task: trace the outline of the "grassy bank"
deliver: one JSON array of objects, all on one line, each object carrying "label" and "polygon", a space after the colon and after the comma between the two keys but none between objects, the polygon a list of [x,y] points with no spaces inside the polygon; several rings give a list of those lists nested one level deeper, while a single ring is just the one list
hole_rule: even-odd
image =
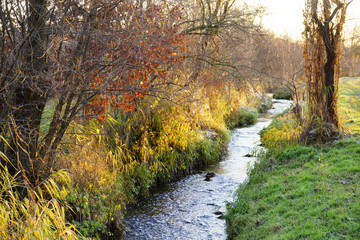
[{"label": "grassy bank", "polygon": [[249,181],[239,187],[234,202],[229,204],[228,213],[226,217],[229,239],[360,239],[360,192],[359,188],[360,178],[360,155],[359,120],[360,114],[358,104],[360,94],[359,79],[341,79],[340,114],[345,126],[353,136],[325,145],[302,146],[297,144],[297,139],[301,130],[295,119],[288,114],[278,118],[269,128],[262,132],[262,140],[268,151],[258,154],[258,160],[250,174]]},{"label": "grassy bank", "polygon": [[[258,114],[254,108],[259,105],[259,101],[243,98],[241,93],[234,91],[231,99],[213,90],[200,100],[192,102],[188,105],[174,105],[150,97],[139,103],[135,111],[128,113],[117,111],[110,112],[104,120],[77,118],[69,128],[58,152],[54,155],[55,159],[54,174],[35,189],[25,186],[29,194],[19,197],[15,190],[18,186],[15,180],[8,174],[5,168],[0,168],[0,191],[3,197],[0,203],[0,239],[8,239],[14,236],[19,239],[122,239],[124,227],[122,221],[128,206],[141,198],[146,198],[153,187],[179,179],[197,169],[201,169],[220,160],[225,151],[230,135],[230,128],[255,123]],[[49,117],[54,110],[51,104],[46,108],[43,119],[42,131],[49,127]],[[5,158],[1,152],[0,157]]]},{"label": "grassy bank", "polygon": [[360,179],[360,139],[352,138],[342,140],[336,143],[320,147],[311,147],[300,146],[290,147],[285,150],[273,155],[263,154],[258,157],[260,161],[252,170],[249,182],[238,189],[236,201],[229,206],[227,218],[229,239],[360,239],[360,191],[359,187]]},{"label": "grassy bank", "polygon": [[[16,179],[10,175],[6,168],[0,166],[0,193],[1,197],[0,206],[0,239],[79,239],[80,235],[76,227],[68,222],[65,215],[67,209],[65,196],[68,194],[66,188],[60,188],[56,181],[64,183],[64,185],[70,181],[70,177],[65,171],[60,171],[47,180],[43,182],[35,189],[25,186],[20,186],[16,183]],[[26,188],[27,190],[26,194],[17,192],[15,189],[19,187]]]},{"label": "grassy bank", "polygon": [[[74,224],[84,236],[98,237],[104,239],[121,237],[123,228],[122,221],[127,206],[140,198],[146,198],[152,188],[181,178],[189,174],[194,170],[201,169],[220,160],[225,151],[230,135],[228,127],[240,125],[244,121],[248,124],[256,121],[256,115],[254,111],[246,111],[238,107],[234,111],[236,105],[227,106],[220,98],[211,104],[212,108],[206,108],[201,111],[191,112],[188,108],[181,106],[156,106],[150,114],[146,114],[140,110],[129,115],[110,116],[102,122],[92,120],[84,129],[78,125],[73,128],[80,130],[85,134],[74,136],[69,141],[69,145],[74,146],[76,142],[79,147],[72,150],[60,160],[73,177],[73,183],[68,199],[69,204],[76,210],[72,220]],[[230,122],[228,116],[236,116]],[[93,133],[90,137],[86,133]],[[97,149],[96,153],[92,149]]]}]

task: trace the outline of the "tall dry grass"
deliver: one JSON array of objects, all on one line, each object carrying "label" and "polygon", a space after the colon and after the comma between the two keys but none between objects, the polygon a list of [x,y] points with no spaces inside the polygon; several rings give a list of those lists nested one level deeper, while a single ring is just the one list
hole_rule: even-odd
[{"label": "tall dry grass", "polygon": [[[25,186],[19,186],[14,178],[9,173],[6,168],[1,167],[0,174],[0,239],[76,239],[80,239],[79,232],[75,229],[73,225],[67,222],[65,214],[68,209],[64,201],[67,194],[67,189],[59,186],[55,180],[68,184],[70,180],[69,175],[63,171],[59,171],[50,178],[35,189]],[[26,188],[27,193],[26,196],[20,196],[16,189],[19,187]]]}]

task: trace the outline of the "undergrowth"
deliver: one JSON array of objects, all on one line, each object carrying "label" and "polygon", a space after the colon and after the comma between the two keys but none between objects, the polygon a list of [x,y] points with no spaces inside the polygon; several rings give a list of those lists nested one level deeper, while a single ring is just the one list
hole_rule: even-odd
[{"label": "undergrowth", "polygon": [[281,116],[279,116],[275,119],[272,122],[268,127],[263,129],[260,133],[262,144],[267,148],[271,150],[278,150],[283,149],[289,146],[293,146],[299,143],[300,135],[302,131],[302,126],[299,122],[295,115],[287,113]]},{"label": "undergrowth", "polygon": [[255,123],[258,117],[258,110],[256,109],[241,108],[241,109],[236,110],[229,113],[225,118],[226,125],[231,129],[236,128],[243,127],[251,125]]},{"label": "undergrowth", "polygon": [[[63,154],[57,156],[58,168],[67,169],[72,177],[72,181],[67,197],[67,201],[74,211],[68,213],[68,218],[84,236],[101,239],[119,239],[123,237],[124,226],[122,220],[126,211],[126,207],[140,198],[146,198],[153,187],[181,178],[196,169],[201,169],[220,160],[225,151],[231,133],[226,126],[238,126],[256,121],[257,114],[256,110],[246,111],[244,106],[249,104],[239,97],[230,99],[225,98],[211,90],[207,97],[184,106],[165,103],[156,98],[149,98],[138,104],[137,109],[129,114],[118,111],[111,112],[102,122],[95,119],[73,123],[63,144]],[[231,120],[225,118],[235,112],[237,116]],[[259,104],[254,101],[253,106]]]},{"label": "undergrowth", "polygon": [[[69,128],[58,152],[54,157],[55,167],[59,171],[34,189],[27,186],[20,187],[27,190],[27,196],[19,196],[16,190],[19,186],[4,168],[0,170],[0,189],[2,196],[0,204],[0,239],[11,239],[122,239],[124,231],[123,218],[126,213],[126,207],[141,198],[146,198],[153,187],[181,178],[194,170],[203,168],[220,160],[225,151],[227,143],[230,138],[230,128],[252,124],[256,121],[258,114],[254,107],[260,105],[257,100],[253,101],[234,91],[231,98],[224,97],[216,88],[207,87],[204,91],[199,89],[200,100],[191,102],[186,105],[175,105],[164,102],[155,97],[145,97],[144,101],[138,102],[135,111],[128,113],[115,110],[109,112],[105,120],[77,118]],[[42,119],[41,134],[48,128],[54,107],[51,103],[46,108]]]}]

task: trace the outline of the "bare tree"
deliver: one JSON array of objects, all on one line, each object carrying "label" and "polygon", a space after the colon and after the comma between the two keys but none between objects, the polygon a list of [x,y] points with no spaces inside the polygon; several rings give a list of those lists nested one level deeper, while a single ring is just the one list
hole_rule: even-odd
[{"label": "bare tree", "polygon": [[340,61],[342,41],[343,26],[345,22],[346,10],[351,2],[345,2],[337,0],[323,0],[320,4],[318,0],[310,0],[306,1],[305,14],[305,62],[307,82],[307,90],[308,112],[306,118],[308,127],[306,131],[319,127],[319,120],[322,125],[326,124],[333,131],[338,131],[340,127],[339,119],[337,111],[338,91],[338,85],[340,70]]},{"label": "bare tree", "polygon": [[272,52],[275,53],[272,57],[273,61],[271,65],[275,66],[269,73],[273,81],[272,85],[281,88],[286,88],[291,94],[295,104],[294,108],[294,112],[300,121],[301,123],[302,121],[301,100],[303,100],[303,91],[305,80],[304,62],[303,55],[303,45],[299,42],[292,42],[290,39],[276,38],[273,41],[271,48],[273,48]]},{"label": "bare tree", "polygon": [[195,1],[185,1],[185,6],[188,11],[186,18],[181,24],[184,29],[183,34],[192,36],[194,49],[193,56],[193,72],[191,79],[196,81],[202,69],[206,66],[215,69],[222,69],[221,72],[229,70],[234,77],[234,70],[239,74],[234,63],[244,56],[238,56],[236,60],[233,53],[232,57],[222,54],[225,49],[234,43],[240,44],[240,39],[244,40],[246,35],[248,37],[260,31],[260,27],[256,20],[259,16],[263,14],[263,9],[260,7],[253,8],[246,5],[240,6],[235,4],[236,0],[197,0]]},{"label": "bare tree", "polygon": [[[43,0],[15,1],[8,1],[6,0],[1,2],[0,8],[1,22],[1,29],[0,46],[1,50],[0,103],[0,129],[2,138],[8,138],[7,156],[11,162],[10,166],[10,171],[14,174],[17,168],[21,168],[34,175],[37,167],[37,163],[30,160],[36,156],[36,150],[38,146],[38,142],[32,140],[38,138],[40,127],[40,119],[48,97],[47,93],[48,83],[48,79],[45,73],[47,72],[46,55],[46,43],[48,39],[47,23],[50,13],[47,7],[47,1]],[[5,152],[5,145],[3,141],[0,151]]]}]

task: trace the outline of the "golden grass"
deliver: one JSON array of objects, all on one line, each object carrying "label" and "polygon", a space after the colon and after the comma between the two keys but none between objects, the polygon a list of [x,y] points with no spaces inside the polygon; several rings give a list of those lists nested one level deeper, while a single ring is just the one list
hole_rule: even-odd
[{"label": "golden grass", "polygon": [[280,117],[279,117],[272,122],[270,126],[263,131],[261,135],[261,140],[267,148],[279,150],[288,146],[292,146],[298,144],[300,136],[302,132],[303,128],[296,119],[294,114],[286,114]]},{"label": "golden grass", "polygon": [[[0,201],[0,239],[20,239],[24,240],[31,239],[80,239],[80,236],[73,226],[67,223],[65,216],[66,206],[60,203],[61,199],[66,195],[65,189],[58,186],[52,177],[45,182],[37,189],[27,188],[27,197],[21,197],[14,189],[18,186],[14,178],[9,175],[7,169],[2,168],[0,171],[0,193],[2,197]],[[60,181],[66,182],[70,179],[65,172],[59,172],[56,177]],[[42,194],[46,192],[50,197],[46,197]]]},{"label": "golden grass", "polygon": [[[102,122],[94,119],[85,123],[73,122],[63,142],[62,154],[57,155],[57,167],[61,169],[67,169],[71,175],[72,181],[67,199],[70,205],[77,210],[73,214],[76,226],[84,236],[103,237],[110,233],[109,226],[115,225],[121,227],[121,221],[127,205],[134,202],[138,197],[146,197],[151,187],[160,182],[165,183],[189,170],[196,159],[204,165],[219,159],[222,152],[221,145],[226,139],[227,130],[224,116],[242,107],[250,105],[250,101],[237,91],[231,90],[231,98],[227,97],[223,91],[208,87],[208,89],[199,89],[195,98],[200,99],[181,106],[162,101],[154,97],[146,97],[138,106],[134,112],[128,113],[112,113]],[[222,136],[217,140],[209,140],[205,133],[213,132],[215,136]],[[258,105],[256,101],[252,100],[252,106]]]}]

